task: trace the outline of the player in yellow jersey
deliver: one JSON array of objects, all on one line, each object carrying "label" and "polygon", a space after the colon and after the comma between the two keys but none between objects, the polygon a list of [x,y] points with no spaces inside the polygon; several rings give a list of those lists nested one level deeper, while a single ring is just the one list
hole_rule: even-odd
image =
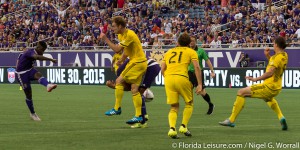
[{"label": "player in yellow jersey", "polygon": [[172,49],[168,50],[164,57],[162,64],[161,71],[165,79],[165,87],[167,99],[167,104],[171,104],[171,108],[168,116],[170,129],[167,135],[172,138],[178,138],[176,129],[175,129],[177,118],[179,106],[179,95],[181,95],[185,102],[185,107],[183,112],[183,116],[182,123],[179,129],[179,132],[183,133],[187,136],[191,136],[191,134],[187,127],[190,118],[192,114],[193,108],[193,94],[192,92],[193,86],[189,80],[188,71],[188,65],[192,62],[195,68],[195,72],[198,83],[196,90],[196,94],[200,94],[201,90],[202,90],[201,69],[198,62],[198,58],[197,53],[192,49],[188,47],[191,41],[189,34],[183,33],[178,39],[177,47]]},{"label": "player in yellow jersey", "polygon": [[143,76],[146,71],[147,67],[147,60],[140,41],[137,35],[131,30],[126,28],[126,22],[124,18],[120,16],[117,16],[112,19],[112,29],[116,35],[118,33],[118,38],[120,42],[119,44],[114,44],[108,39],[104,33],[100,33],[100,38],[104,40],[113,51],[117,53],[123,50],[121,58],[117,61],[117,65],[119,65],[129,56],[130,61],[122,72],[120,76],[116,79],[115,94],[116,99],[114,108],[104,113],[108,116],[117,115],[121,115],[121,103],[124,92],[124,88],[123,83],[125,82],[131,84],[131,90],[133,98],[133,101],[135,109],[135,116],[125,123],[132,125],[131,124],[139,123],[143,121],[143,118],[141,114],[142,98],[140,94],[138,89],[141,82]]},{"label": "player in yellow jersey", "polygon": [[288,62],[288,55],[284,50],[286,46],[285,38],[279,37],[275,39],[274,45],[274,49],[275,53],[272,57],[270,54],[270,49],[266,48],[264,52],[265,55],[269,61],[266,71],[262,76],[255,78],[247,76],[246,79],[254,82],[264,80],[263,84],[257,84],[244,88],[243,88],[238,91],[236,100],[233,107],[231,116],[223,122],[219,122],[220,125],[233,127],[235,126],[234,121],[235,123],[236,118],[244,106],[245,101],[245,97],[258,98],[263,99],[268,105],[277,115],[277,116],[280,121],[283,131],[288,129],[287,125],[286,120],[281,111],[277,102],[274,97],[278,95],[282,88],[282,76]]},{"label": "player in yellow jersey", "polygon": [[122,56],[122,51],[119,52],[114,54],[113,57],[111,68],[111,71],[115,72],[115,74],[116,74],[119,67],[119,65],[117,65],[118,59],[119,61]]}]

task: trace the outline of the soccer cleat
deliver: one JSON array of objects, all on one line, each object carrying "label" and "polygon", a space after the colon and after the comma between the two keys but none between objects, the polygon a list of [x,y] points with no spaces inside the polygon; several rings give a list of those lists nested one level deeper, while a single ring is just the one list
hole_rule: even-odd
[{"label": "soccer cleat", "polygon": [[137,123],[141,123],[143,120],[143,118],[141,117],[133,117],[133,118],[127,121],[126,123],[130,125],[133,124]]},{"label": "soccer cleat", "polygon": [[50,92],[57,87],[57,84],[48,84],[47,87],[47,91]]},{"label": "soccer cleat", "polygon": [[32,113],[34,114],[30,113],[30,116],[32,120],[37,121],[41,121],[41,120],[36,113]]},{"label": "soccer cleat", "polygon": [[282,130],[287,130],[288,128],[286,121],[286,120],[283,116],[280,120],[281,126],[282,126]]},{"label": "soccer cleat", "polygon": [[190,131],[185,127],[181,125],[179,129],[179,132],[184,134],[186,136],[191,137],[192,136]]},{"label": "soccer cleat", "polygon": [[227,119],[222,122],[219,122],[220,125],[224,126],[235,127],[235,124],[229,121],[231,120]]},{"label": "soccer cleat", "polygon": [[207,115],[211,115],[213,113],[215,105],[214,104],[210,104],[209,107],[208,112],[207,110]]},{"label": "soccer cleat", "polygon": [[147,128],[147,126],[148,128],[147,123],[141,124],[143,123],[136,123],[132,125],[131,124],[131,128]]},{"label": "soccer cleat", "polygon": [[170,129],[168,133],[168,136],[174,139],[179,139],[178,134],[177,136],[177,131],[173,130],[175,129]]},{"label": "soccer cleat", "polygon": [[145,116],[144,114],[145,122],[149,120],[149,115],[146,114]]},{"label": "soccer cleat", "polygon": [[121,111],[122,112],[120,107],[117,111],[113,108],[112,109],[105,112],[105,115],[109,116],[116,115],[121,115]]}]

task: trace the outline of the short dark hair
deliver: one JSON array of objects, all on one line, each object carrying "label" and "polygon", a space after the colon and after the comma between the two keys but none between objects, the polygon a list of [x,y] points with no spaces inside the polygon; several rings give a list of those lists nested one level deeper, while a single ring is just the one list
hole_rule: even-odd
[{"label": "short dark hair", "polygon": [[275,40],[275,42],[279,48],[284,49],[288,46],[287,45],[285,39],[282,37],[277,37]]},{"label": "short dark hair", "polygon": [[121,16],[115,16],[117,17],[113,17],[112,22],[116,22],[114,23],[118,26],[121,25],[122,27],[126,27],[126,23],[125,19]]},{"label": "short dark hair", "polygon": [[190,42],[191,44],[191,39],[189,35],[186,33],[184,33],[180,35],[178,39],[178,42],[180,46],[189,46]]},{"label": "short dark hair", "polygon": [[38,44],[39,44],[45,49],[47,49],[47,45],[45,41],[39,41]]}]

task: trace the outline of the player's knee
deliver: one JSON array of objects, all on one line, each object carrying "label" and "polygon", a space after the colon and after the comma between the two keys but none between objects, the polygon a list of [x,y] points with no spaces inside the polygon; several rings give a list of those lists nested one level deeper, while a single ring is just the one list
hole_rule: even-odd
[{"label": "player's knee", "polygon": [[178,112],[179,108],[179,103],[174,103],[176,104],[171,104],[171,110],[173,110],[177,112]]},{"label": "player's knee", "polygon": [[205,89],[203,89],[200,94],[202,97],[206,95],[206,93]]},{"label": "player's knee", "polygon": [[124,81],[122,77],[120,75],[116,80],[116,84],[122,84]]},{"label": "player's knee", "polygon": [[36,72],[34,76],[36,80],[37,79],[40,79],[42,77],[42,73],[38,72]]},{"label": "player's knee", "polygon": [[239,89],[237,93],[238,96],[243,96],[243,98],[246,94],[246,90],[243,88],[241,89]]},{"label": "player's knee", "polygon": [[137,85],[133,84],[131,86],[131,92],[134,94],[139,92],[139,89]]}]

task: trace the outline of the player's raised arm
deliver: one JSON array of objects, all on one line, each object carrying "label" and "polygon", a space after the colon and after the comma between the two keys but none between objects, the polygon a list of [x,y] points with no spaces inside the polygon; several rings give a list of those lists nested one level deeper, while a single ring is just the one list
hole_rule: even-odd
[{"label": "player's raised arm", "polygon": [[33,55],[33,58],[36,60],[45,60],[52,61],[54,63],[58,62],[56,61],[58,60],[50,58],[40,55],[35,55],[37,54]]},{"label": "player's raised arm", "polygon": [[268,48],[265,48],[264,53],[267,59],[269,60],[271,57],[270,52],[270,48],[266,47]]},{"label": "player's raised arm", "polygon": [[100,36],[100,38],[104,40],[111,49],[116,53],[117,53],[123,50],[124,48],[118,44],[115,44],[110,41],[104,33],[101,33]]}]

